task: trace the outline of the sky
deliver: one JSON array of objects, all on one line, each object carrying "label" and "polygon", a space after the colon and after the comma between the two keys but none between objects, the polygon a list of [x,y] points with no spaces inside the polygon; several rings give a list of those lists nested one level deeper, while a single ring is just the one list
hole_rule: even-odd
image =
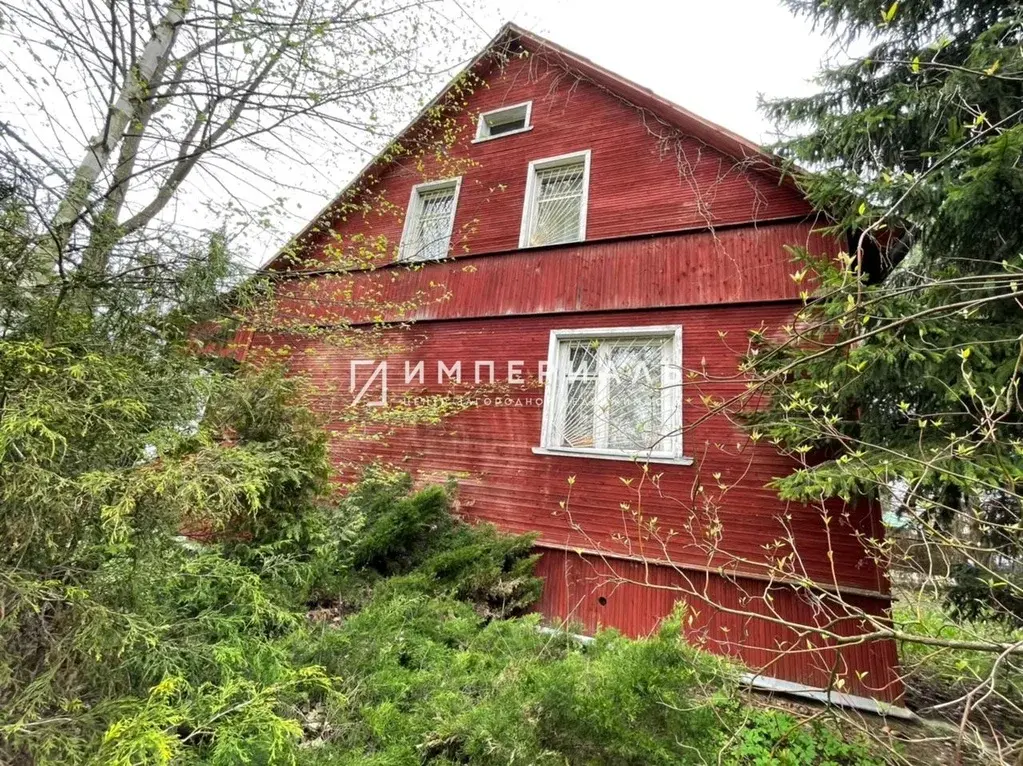
[{"label": "sky", "polygon": [[494,10],[473,13],[490,32],[496,31],[502,20],[514,22],[652,90],[666,98],[751,140],[766,144],[771,138],[771,125],[757,112],[757,95],[784,96],[812,93],[811,80],[831,48],[831,40],[813,30],[807,21],[795,17],[777,0],[590,0],[505,0]]}]

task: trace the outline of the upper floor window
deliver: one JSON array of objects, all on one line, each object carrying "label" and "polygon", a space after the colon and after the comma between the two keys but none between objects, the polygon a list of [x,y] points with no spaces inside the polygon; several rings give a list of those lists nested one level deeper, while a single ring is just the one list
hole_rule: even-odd
[{"label": "upper floor window", "polygon": [[558,330],[552,331],[549,349],[541,445],[536,451],[585,455],[595,457],[618,457],[688,463],[681,455],[681,328],[677,326]]},{"label": "upper floor window", "polygon": [[516,105],[505,107],[480,114],[475,141],[478,142],[501,136],[524,132],[530,130],[531,102],[525,102]]},{"label": "upper floor window", "polygon": [[425,261],[442,259],[448,256],[461,178],[419,184],[413,187],[406,215],[399,251],[399,259],[405,261]]},{"label": "upper floor window", "polygon": [[534,161],[529,164],[523,218],[520,233],[520,247],[529,247],[585,240],[590,158],[590,150],[585,151]]}]

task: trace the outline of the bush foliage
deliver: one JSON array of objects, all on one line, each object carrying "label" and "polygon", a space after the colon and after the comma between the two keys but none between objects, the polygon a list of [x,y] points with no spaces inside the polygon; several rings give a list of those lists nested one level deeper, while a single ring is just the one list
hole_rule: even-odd
[{"label": "bush foliage", "polygon": [[[0,564],[0,761],[15,763],[235,763],[250,759],[276,760],[294,749],[303,732],[288,710],[336,695],[336,682],[320,667],[298,664],[281,640],[305,628],[292,592],[279,586],[268,567],[255,568],[229,544],[203,546],[182,542],[179,530],[192,527],[249,539],[249,547],[278,545],[290,535],[275,530],[285,518],[316,517],[327,477],[325,438],[305,411],[291,403],[295,386],[276,371],[234,377],[198,374],[197,362],[135,352],[129,347],[90,351],[85,335],[82,343],[0,342],[5,385],[0,468],[1,525],[5,543]],[[290,555],[308,555],[301,541]]]},{"label": "bush foliage", "polygon": [[[701,763],[724,754],[734,762],[773,762],[766,753],[794,750],[796,723],[768,728],[737,701],[735,675],[727,664],[684,643],[678,615],[649,640],[633,641],[605,632],[590,646],[538,631],[539,616],[526,614],[540,592],[531,537],[503,535],[489,525],[470,526],[451,515],[451,487],[413,490],[409,476],[374,470],[340,499],[331,489],[325,435],[300,401],[302,384],[271,368],[224,374],[188,354],[176,360],[121,347],[94,354],[81,345],[0,340],[5,399],[0,441],[0,522],[6,542],[0,565],[0,761],[13,764],[562,763],[622,764]],[[837,763],[859,763],[865,751],[851,746]],[[818,763],[802,745],[796,763]]]},{"label": "bush foliage", "polygon": [[737,676],[726,662],[697,650],[681,639],[682,613],[665,622],[657,636],[635,642],[608,630],[586,647],[564,633],[546,634],[538,631],[538,617],[487,621],[468,605],[451,598],[384,590],[338,629],[325,628],[307,661],[322,664],[342,679],[343,708],[334,713],[335,728],[303,757],[310,764],[677,764],[874,764],[864,747],[846,742],[823,724],[805,728],[789,714],[743,707],[736,693]]}]

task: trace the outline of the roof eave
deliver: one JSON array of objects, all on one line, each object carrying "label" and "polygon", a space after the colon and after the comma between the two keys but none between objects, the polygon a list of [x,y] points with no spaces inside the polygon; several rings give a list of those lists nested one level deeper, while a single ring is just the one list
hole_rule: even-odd
[{"label": "roof eave", "polygon": [[376,166],[383,160],[394,143],[410,132],[432,109],[442,102],[454,85],[468,72],[472,71],[484,58],[495,50],[502,42],[502,38],[509,37],[512,30],[518,30],[510,23],[506,23],[478,54],[465,65],[416,115],[409,123],[356,173],[348,184],[321,208],[303,229],[289,239],[287,243],[278,250],[257,269],[257,273],[265,271],[293,245],[309,234],[320,220],[343,198],[357,188],[360,181]]}]

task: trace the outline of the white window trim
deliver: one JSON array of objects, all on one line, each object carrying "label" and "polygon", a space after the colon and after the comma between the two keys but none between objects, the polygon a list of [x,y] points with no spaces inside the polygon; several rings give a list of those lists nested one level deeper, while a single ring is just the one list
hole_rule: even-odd
[{"label": "white window trim", "polygon": [[443,259],[416,259],[408,251],[412,246],[411,239],[416,220],[421,211],[421,193],[454,186],[451,213],[448,226],[446,251],[450,250],[451,241],[457,209],[462,176],[450,178],[416,184],[412,188],[406,212],[398,253],[398,260],[415,263],[422,262],[427,263]]},{"label": "white window trim", "polygon": [[528,166],[526,188],[520,231],[519,248],[544,247],[552,245],[529,245],[529,235],[533,217],[535,213],[536,175],[537,171],[572,163],[583,157],[583,186],[580,212],[579,235],[577,242],[585,241],[586,233],[591,154],[591,149],[587,149],[562,155],[531,161]]},{"label": "white window trim", "polygon": [[[682,327],[678,325],[660,325],[602,328],[586,328],[555,330],[550,331],[542,419],[541,446],[531,449],[534,454],[577,457],[684,465],[693,465],[693,458],[683,455],[682,422]],[[669,449],[662,451],[636,451],[552,446],[555,433],[555,419],[564,393],[559,368],[560,347],[563,341],[573,339],[617,339],[632,337],[663,337],[671,339],[671,356],[679,366],[678,382],[662,390],[662,396],[671,399],[669,406],[672,413],[669,430],[672,435]]]},{"label": "white window trim", "polygon": [[[532,130],[531,115],[532,101],[527,101],[498,108],[481,113],[478,119],[476,135],[472,143],[479,143],[498,139],[513,135],[524,133]],[[485,135],[484,130],[489,124],[488,117],[516,109],[521,108],[525,106],[525,118],[524,127],[496,135]]]}]

